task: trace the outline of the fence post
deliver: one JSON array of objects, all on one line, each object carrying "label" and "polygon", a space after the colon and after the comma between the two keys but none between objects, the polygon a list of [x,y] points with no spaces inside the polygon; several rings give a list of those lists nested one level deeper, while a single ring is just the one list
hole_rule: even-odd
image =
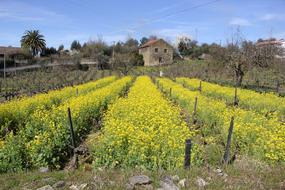
[{"label": "fence post", "polygon": [[230,127],[229,128],[227,142],[224,156],[223,161],[225,164],[228,164],[229,160],[230,152],[230,148],[232,135],[234,123],[234,117],[231,117]]},{"label": "fence post", "polygon": [[201,93],[202,89],[202,81],[200,81],[199,85],[199,89],[198,89]]},{"label": "fence post", "polygon": [[169,91],[169,96],[171,97],[172,92],[172,88],[170,88]]},{"label": "fence post", "polygon": [[76,96],[78,96],[78,88],[76,88]]},{"label": "fence post", "polygon": [[197,103],[198,99],[199,98],[195,97],[194,109],[192,119],[193,117],[193,124],[195,124],[197,122],[196,117],[197,107]]},{"label": "fence post", "polygon": [[238,104],[237,90],[237,87],[235,85],[235,89],[234,102],[234,106],[237,106]]},{"label": "fence post", "polygon": [[71,115],[71,111],[69,107],[68,108],[68,117],[70,126],[71,140],[73,151],[74,154],[75,145],[76,147],[75,142],[75,137],[74,133],[72,120]]},{"label": "fence post", "polygon": [[276,92],[279,93],[279,89],[280,85],[279,80],[277,80],[276,88]]},{"label": "fence post", "polygon": [[191,139],[186,139],[185,142],[185,152],[184,167],[185,169],[189,169],[191,165],[191,152],[192,144]]}]

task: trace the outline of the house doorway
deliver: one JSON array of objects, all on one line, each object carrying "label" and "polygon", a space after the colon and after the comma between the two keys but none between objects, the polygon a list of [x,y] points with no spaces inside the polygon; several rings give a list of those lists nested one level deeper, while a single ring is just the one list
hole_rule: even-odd
[{"label": "house doorway", "polygon": [[161,64],[163,60],[162,57],[159,57],[159,64]]}]

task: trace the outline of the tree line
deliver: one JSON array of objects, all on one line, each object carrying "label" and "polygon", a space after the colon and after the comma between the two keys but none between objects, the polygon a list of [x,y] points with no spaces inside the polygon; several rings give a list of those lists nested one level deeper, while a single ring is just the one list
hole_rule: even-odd
[{"label": "tree line", "polygon": [[[227,43],[222,45],[215,43],[210,44],[204,43],[200,44],[196,41],[186,37],[180,39],[177,45],[174,58],[205,59],[209,62],[209,68],[224,69],[226,68],[235,75],[236,85],[240,86],[246,71],[250,68],[255,67],[260,67],[264,68],[269,67],[279,61],[277,55],[282,56],[282,49],[274,44],[270,44],[261,46],[258,44],[266,40],[260,39],[256,42],[244,39],[241,32],[238,28],[230,40],[227,40]],[[128,74],[132,67],[137,66],[141,66],[144,64],[142,56],[137,52],[139,47],[150,40],[157,39],[156,35],[147,37],[142,37],[140,41],[130,37],[124,42],[119,41],[109,46],[103,39],[91,40],[82,44],[79,41],[75,40],[71,43],[70,50],[75,53],[74,55],[80,58],[87,58],[96,61],[98,69],[115,69],[119,70],[124,74]],[[50,56],[56,54],[67,53],[69,50],[64,50],[64,46],[60,45],[57,49],[53,47],[48,48],[43,35],[37,30],[33,30],[31,31],[26,31],[21,40],[21,44],[23,48],[28,50],[34,56],[38,55],[45,56]],[[271,41],[272,41],[277,39],[270,39]]]},{"label": "tree line", "polygon": [[[280,45],[276,45],[276,38],[271,38],[267,40],[259,39],[255,42],[245,39],[238,28],[233,35],[230,40],[227,40],[226,44],[223,45],[214,43],[210,44],[202,43],[204,44],[199,45],[197,41],[186,38],[181,39],[178,45],[178,50],[181,55],[185,57],[189,57],[192,59],[207,59],[208,65],[208,69],[216,69],[227,70],[233,73],[237,86],[241,86],[245,73],[250,69],[254,67],[265,68],[269,68],[276,65],[280,64],[285,60],[280,58],[280,57],[284,56],[284,51]],[[260,42],[268,42],[264,44]],[[207,56],[200,57],[205,54]]]}]

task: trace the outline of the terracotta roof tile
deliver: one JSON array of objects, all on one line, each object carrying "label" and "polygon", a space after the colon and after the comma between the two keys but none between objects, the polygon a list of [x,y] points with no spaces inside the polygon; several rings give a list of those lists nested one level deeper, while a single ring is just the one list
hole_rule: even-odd
[{"label": "terracotta roof tile", "polygon": [[147,47],[159,41],[161,39],[158,39],[154,40],[150,40],[138,48],[142,48]]}]

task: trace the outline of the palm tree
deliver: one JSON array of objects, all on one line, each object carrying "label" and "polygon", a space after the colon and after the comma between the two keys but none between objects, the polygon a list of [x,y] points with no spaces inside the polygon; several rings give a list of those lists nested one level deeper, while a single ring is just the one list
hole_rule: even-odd
[{"label": "palm tree", "polygon": [[22,37],[21,42],[21,47],[29,49],[32,53],[32,55],[35,56],[40,52],[42,52],[46,45],[45,41],[44,36],[40,34],[39,30],[27,30]]}]

